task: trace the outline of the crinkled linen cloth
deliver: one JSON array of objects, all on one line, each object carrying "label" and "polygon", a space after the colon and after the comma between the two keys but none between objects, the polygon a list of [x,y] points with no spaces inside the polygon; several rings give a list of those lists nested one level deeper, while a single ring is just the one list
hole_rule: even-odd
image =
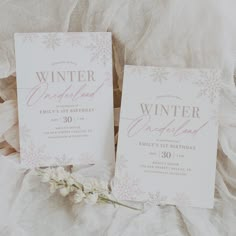
[{"label": "crinkled linen cloth", "polygon": [[[236,236],[236,95],[234,79],[234,74],[236,58],[236,1],[224,0],[86,0],[0,0],[0,177],[0,236],[59,236],[63,235],[74,236],[88,236],[92,235],[101,236],[140,236],[164,235],[169,236],[189,235],[200,236]],[[76,206],[66,199],[56,194],[50,194],[47,186],[41,183],[33,171],[22,170],[19,165],[19,154],[15,70],[15,63],[13,41],[13,32],[46,32],[49,31],[111,31],[113,35],[114,91],[115,105],[115,125],[117,131],[121,92],[123,64],[186,67],[216,67],[222,69],[223,75],[219,121],[219,138],[215,192],[215,205],[213,210],[184,207],[165,206],[147,207],[141,212],[119,207],[115,208],[109,205],[88,206],[84,205]],[[110,180],[113,174],[113,167],[102,163],[98,166],[86,167],[73,167],[73,172]]]}]

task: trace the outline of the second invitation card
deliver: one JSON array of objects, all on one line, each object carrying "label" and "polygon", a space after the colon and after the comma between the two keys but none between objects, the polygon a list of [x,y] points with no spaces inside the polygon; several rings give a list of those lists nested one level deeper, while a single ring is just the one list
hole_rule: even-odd
[{"label": "second invitation card", "polygon": [[208,208],[213,208],[216,165],[218,122],[218,107],[220,84],[220,74],[218,70],[210,69],[183,69],[134,66],[125,66],[122,96],[116,169],[113,192],[118,199],[147,202],[151,204],[166,204],[183,205]]}]

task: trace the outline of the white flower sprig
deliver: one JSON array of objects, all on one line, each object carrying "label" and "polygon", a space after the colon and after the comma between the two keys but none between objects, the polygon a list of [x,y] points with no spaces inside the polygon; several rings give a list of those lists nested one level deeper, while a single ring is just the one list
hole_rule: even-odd
[{"label": "white flower sprig", "polygon": [[126,205],[112,199],[108,186],[105,181],[99,181],[94,178],[84,178],[86,177],[76,175],[76,179],[72,174],[68,172],[62,167],[58,167],[56,168],[37,169],[37,173],[41,178],[41,182],[49,183],[50,187],[50,192],[53,193],[58,190],[62,196],[67,197],[65,196],[70,196],[70,199],[75,203],[79,203],[84,202],[92,205],[96,203],[107,203],[115,205],[118,205],[130,208],[130,209],[139,210],[139,209],[132,207]]}]

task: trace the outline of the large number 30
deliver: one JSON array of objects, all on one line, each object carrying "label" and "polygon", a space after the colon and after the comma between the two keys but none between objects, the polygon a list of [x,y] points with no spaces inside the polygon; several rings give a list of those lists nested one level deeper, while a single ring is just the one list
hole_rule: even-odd
[{"label": "large number 30", "polygon": [[68,117],[63,117],[63,122],[66,123],[71,123],[72,121],[72,117],[70,116],[66,116]]}]

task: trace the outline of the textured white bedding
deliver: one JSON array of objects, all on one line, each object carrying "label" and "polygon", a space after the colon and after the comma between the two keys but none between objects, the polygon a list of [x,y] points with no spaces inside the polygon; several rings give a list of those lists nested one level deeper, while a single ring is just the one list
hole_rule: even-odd
[{"label": "textured white bedding", "polygon": [[[47,236],[74,235],[88,236],[92,235],[111,236],[126,235],[147,236],[157,235],[174,236],[182,235],[205,236],[236,236],[236,93],[234,81],[234,74],[236,59],[236,1],[231,0],[91,0],[0,0],[0,79],[0,135],[0,236]],[[122,79],[122,71],[124,63],[129,64],[163,66],[192,67],[220,67],[223,71],[223,86],[221,94],[219,139],[215,199],[215,206],[213,210],[168,206],[146,207],[143,213],[124,208],[103,205],[99,206],[73,206],[69,200],[57,195],[50,195],[47,186],[39,182],[39,178],[35,176],[33,171],[24,171],[19,168],[19,152],[18,136],[15,76],[9,76],[15,72],[13,37],[13,32],[27,32],[68,31],[111,31],[113,36],[114,87],[115,103],[115,123],[117,127],[120,102]],[[73,171],[78,171],[85,175],[94,175],[107,180],[112,179],[113,167],[101,165],[79,169],[74,166]]]}]

